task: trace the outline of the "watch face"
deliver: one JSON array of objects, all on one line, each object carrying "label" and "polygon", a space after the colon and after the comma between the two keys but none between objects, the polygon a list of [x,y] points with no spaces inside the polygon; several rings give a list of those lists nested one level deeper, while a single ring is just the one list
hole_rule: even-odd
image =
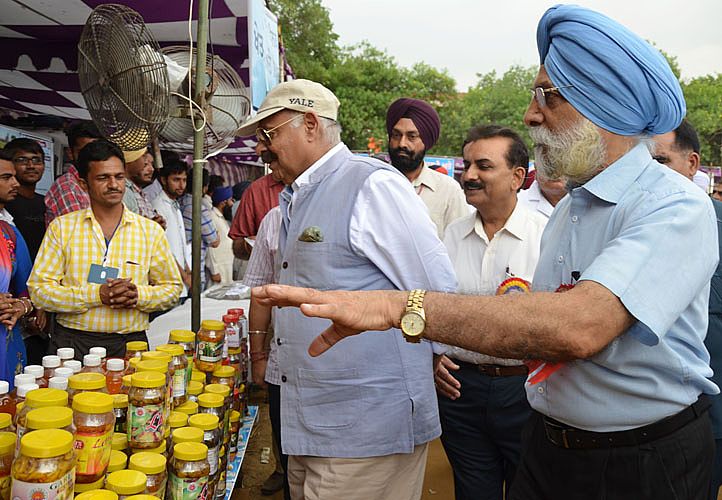
[{"label": "watch face", "polygon": [[408,335],[416,336],[422,334],[425,327],[425,321],[423,317],[419,314],[412,311],[406,313],[401,319],[401,328],[404,333]]}]

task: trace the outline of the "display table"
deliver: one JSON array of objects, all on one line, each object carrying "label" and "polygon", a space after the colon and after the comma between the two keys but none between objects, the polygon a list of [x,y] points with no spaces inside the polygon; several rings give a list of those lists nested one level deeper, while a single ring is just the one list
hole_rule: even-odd
[{"label": "display table", "polygon": [[225,499],[230,500],[233,491],[240,472],[241,467],[247,447],[249,438],[258,412],[259,406],[249,406],[249,415],[243,417],[243,424],[239,432],[236,458],[228,466],[226,473],[226,487],[227,487]]}]

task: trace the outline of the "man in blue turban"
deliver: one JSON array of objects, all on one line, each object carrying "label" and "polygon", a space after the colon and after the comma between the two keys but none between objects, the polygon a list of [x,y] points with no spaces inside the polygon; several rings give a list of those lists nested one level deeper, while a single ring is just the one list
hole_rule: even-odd
[{"label": "man in blue turban", "polygon": [[270,286],[253,292],[263,304],[303,305],[304,314],[334,321],[311,345],[308,352],[316,357],[342,339],[366,329],[380,330],[398,326],[407,337],[436,341],[498,357],[528,360],[527,398],[534,411],[523,432],[521,461],[507,497],[514,500],[547,499],[706,499],[714,455],[708,396],[720,392],[710,378],[709,356],[703,341],[707,330],[710,281],[719,260],[715,212],[708,197],[691,182],[652,159],[648,148],[649,136],[675,130],[686,112],[682,92],[665,59],[650,45],[616,21],[584,8],[569,5],[550,8],[539,21],[538,40],[541,64],[524,119],[534,140],[537,167],[549,178],[562,177],[568,180],[569,194],[557,204],[545,229],[531,293],[494,297],[399,291],[355,292],[322,292]]}]

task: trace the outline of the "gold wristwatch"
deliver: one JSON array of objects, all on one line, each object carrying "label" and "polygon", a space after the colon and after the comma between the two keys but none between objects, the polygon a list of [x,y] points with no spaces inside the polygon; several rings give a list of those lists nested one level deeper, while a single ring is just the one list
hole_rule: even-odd
[{"label": "gold wristwatch", "polygon": [[423,302],[426,290],[415,289],[411,291],[409,294],[405,311],[400,320],[400,327],[404,337],[407,342],[415,343],[419,343],[423,335],[426,321],[423,306]]}]

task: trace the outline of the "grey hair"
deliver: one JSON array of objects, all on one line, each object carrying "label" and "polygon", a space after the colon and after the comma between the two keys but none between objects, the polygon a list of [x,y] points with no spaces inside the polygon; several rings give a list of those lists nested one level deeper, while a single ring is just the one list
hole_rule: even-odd
[{"label": "grey hair", "polygon": [[[341,142],[341,133],[342,129],[340,124],[336,121],[325,117],[318,116],[323,139],[325,140],[328,145],[333,146]],[[301,127],[302,121],[294,120],[288,124],[293,128]],[[299,112],[299,115],[304,114]]]}]

